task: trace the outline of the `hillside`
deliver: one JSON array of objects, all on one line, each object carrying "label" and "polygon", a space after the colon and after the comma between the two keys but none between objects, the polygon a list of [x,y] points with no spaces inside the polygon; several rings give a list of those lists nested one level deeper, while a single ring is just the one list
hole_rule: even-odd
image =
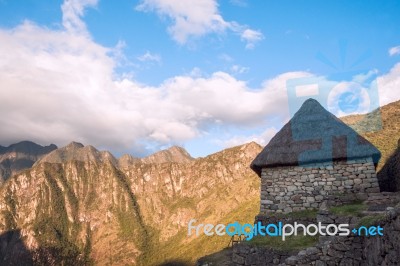
[{"label": "hillside", "polygon": [[397,101],[384,106],[378,110],[366,115],[359,115],[343,117],[340,119],[348,124],[374,145],[381,151],[382,155],[378,168],[381,169],[385,163],[395,150],[397,147],[400,136],[400,101]]},{"label": "hillside", "polygon": [[[147,229],[143,222],[139,207],[134,196],[129,188],[129,182],[124,175],[109,162],[99,164],[92,161],[70,161],[63,163],[39,163],[31,169],[10,178],[0,189],[0,230],[3,235],[16,230],[20,233],[27,252],[33,255],[29,258],[26,254],[21,254],[20,245],[10,241],[10,237],[2,238],[2,248],[0,257],[8,259],[7,264],[20,263],[29,264],[29,259],[40,265],[87,265],[90,261],[107,263],[113,260],[125,264],[134,264],[145,251],[148,242]],[[25,262],[21,262],[21,256],[27,258]]]},{"label": "hillside", "polygon": [[139,204],[143,212],[144,220],[154,228],[163,228],[154,232],[158,244],[155,251],[145,265],[150,265],[176,259],[192,262],[202,254],[206,254],[227,246],[230,238],[222,237],[187,237],[187,224],[190,219],[195,219],[200,223],[227,223],[231,221],[252,222],[259,209],[259,179],[248,167],[253,158],[261,151],[261,147],[255,143],[250,143],[213,154],[204,158],[200,158],[186,164],[176,163],[150,164],[130,167],[121,170],[135,183],[133,193],[137,195]]},{"label": "hillside", "polygon": [[17,173],[22,170],[32,167],[35,162],[48,153],[58,148],[54,144],[47,146],[42,146],[32,142],[28,141],[23,141],[18,143],[11,145],[7,147],[0,146],[0,184],[11,176]]},{"label": "hillside", "polygon": [[[92,262],[98,265],[116,264],[153,265],[169,261],[183,261],[194,262],[197,258],[227,246],[229,239],[221,237],[187,237],[187,222],[193,218],[201,222],[216,223],[233,221],[251,222],[258,211],[259,178],[248,168],[249,163],[261,149],[259,145],[251,143],[222,151],[204,158],[191,159],[186,162],[173,162],[173,156],[168,157],[172,162],[164,161],[160,163],[145,163],[133,158],[125,158],[119,169],[113,158],[105,156],[93,147],[74,143],[47,154],[31,168],[10,178],[0,189],[0,241],[4,248],[0,252],[0,258],[22,260],[58,264],[62,263],[83,265]],[[22,235],[22,244],[12,240]],[[21,252],[21,245],[25,246],[25,252]],[[179,149],[179,153],[184,154],[183,149]]]},{"label": "hillside", "polygon": [[141,159],[139,160],[143,163],[162,163],[169,162],[186,163],[192,161],[193,159],[188,152],[184,149],[180,147],[176,146],[172,146],[171,148],[157,152],[147,157]]}]

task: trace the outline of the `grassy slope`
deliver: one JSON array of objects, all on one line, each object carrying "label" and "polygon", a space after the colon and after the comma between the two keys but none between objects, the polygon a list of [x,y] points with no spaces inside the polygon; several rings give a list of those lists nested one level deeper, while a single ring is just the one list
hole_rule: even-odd
[{"label": "grassy slope", "polygon": [[[145,261],[145,265],[154,265],[164,263],[167,261],[180,261],[192,264],[200,257],[213,253],[216,251],[221,250],[227,247],[230,241],[230,236],[211,236],[207,237],[203,233],[197,237],[193,236],[191,240],[187,235],[187,229],[182,231],[177,235],[154,250],[155,251],[153,255],[149,260]],[[240,208],[234,209],[219,221],[218,223],[227,224],[236,221],[243,223],[253,223],[255,215],[258,214],[259,206],[259,198],[255,198],[241,204]],[[202,220],[200,218],[196,224],[200,224]],[[207,220],[203,220],[203,222],[207,224]]]},{"label": "grassy slope", "polygon": [[[382,157],[377,169],[381,169],[387,160],[397,147],[400,136],[400,100],[389,104],[381,108],[379,112],[366,115],[354,115],[341,118],[341,120],[351,126],[364,137],[378,148],[382,152]],[[380,122],[381,119],[381,127],[379,126]],[[369,130],[373,129],[373,131]]]}]

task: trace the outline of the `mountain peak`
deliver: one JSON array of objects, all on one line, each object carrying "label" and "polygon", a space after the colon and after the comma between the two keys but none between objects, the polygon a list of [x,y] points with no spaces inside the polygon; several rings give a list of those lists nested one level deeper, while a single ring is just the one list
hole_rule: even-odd
[{"label": "mountain peak", "polygon": [[58,148],[56,145],[52,144],[48,146],[42,146],[31,141],[22,141],[17,143],[12,144],[7,147],[0,146],[0,182],[7,179],[11,176],[25,169],[29,168],[38,160],[46,154]]},{"label": "mountain peak", "polygon": [[241,144],[241,150],[245,150],[260,149],[262,146],[254,141],[251,141],[251,142],[243,144],[242,146]]},{"label": "mountain peak", "polygon": [[128,154],[123,154],[118,160],[118,166],[122,168],[126,168],[135,163],[140,162],[140,159]]},{"label": "mountain peak", "polygon": [[47,153],[55,149],[58,149],[56,145],[52,144],[48,146],[42,146],[31,141],[22,141],[17,143],[9,145],[8,147],[2,147],[0,153],[2,154],[10,152],[14,152],[27,154],[38,155]]},{"label": "mountain peak", "polygon": [[76,142],[72,142],[64,147],[55,150],[45,156],[39,161],[37,163],[47,162],[50,163],[64,163],[70,161],[80,161],[89,162],[87,161],[96,162],[104,162],[109,161],[114,164],[116,164],[116,160],[112,154],[108,152],[104,151],[99,151],[94,147],[90,145],[84,146],[83,144]]},{"label": "mountain peak", "polygon": [[155,153],[147,157],[141,159],[141,162],[146,163],[162,163],[169,162],[182,163],[186,163],[190,162],[194,160],[191,156],[184,148],[177,146],[171,146],[170,148]]},{"label": "mountain peak", "polygon": [[71,149],[76,149],[83,148],[84,146],[83,144],[78,142],[73,141],[66,146],[65,147],[65,148],[69,149],[73,148]]}]

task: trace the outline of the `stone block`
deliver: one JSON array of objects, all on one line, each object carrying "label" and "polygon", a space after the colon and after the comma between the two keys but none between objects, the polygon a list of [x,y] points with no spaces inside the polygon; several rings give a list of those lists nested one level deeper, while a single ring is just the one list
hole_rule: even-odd
[{"label": "stone block", "polygon": [[354,183],[354,181],[352,180],[345,180],[344,183],[346,185],[353,185]]},{"label": "stone block", "polygon": [[376,193],[380,192],[380,188],[378,187],[374,187],[370,188],[367,188],[366,191],[368,193]]},{"label": "stone block", "polygon": [[268,204],[273,204],[273,201],[269,200],[261,200],[261,202],[260,200],[261,204],[270,205]]},{"label": "stone block", "polygon": [[245,259],[237,254],[234,253],[232,257],[232,261],[237,264],[240,265],[244,265],[245,261]]},{"label": "stone block", "polygon": [[307,197],[306,201],[310,203],[311,203],[315,202],[315,198],[313,197]]}]

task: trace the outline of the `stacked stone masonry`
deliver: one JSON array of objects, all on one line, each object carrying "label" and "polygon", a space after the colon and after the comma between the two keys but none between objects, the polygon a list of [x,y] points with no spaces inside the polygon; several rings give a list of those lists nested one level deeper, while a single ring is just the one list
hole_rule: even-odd
[{"label": "stacked stone masonry", "polygon": [[[396,207],[387,207],[384,216],[378,219],[374,224],[379,225],[383,228],[383,236],[339,236],[319,237],[319,243],[316,245],[297,252],[282,251],[272,249],[268,247],[256,247],[244,243],[238,245],[233,248],[231,260],[228,265],[262,266],[269,265],[290,266],[288,265],[316,266],[357,265],[355,266],[369,265],[379,265],[383,266],[394,265],[400,265],[400,205]],[[332,223],[349,223],[351,228],[360,221],[360,217],[341,217],[328,213],[319,212],[317,219],[318,222]]]},{"label": "stacked stone masonry", "polygon": [[380,191],[375,167],[372,158],[367,158],[350,161],[336,161],[332,163],[317,164],[313,164],[301,166],[289,166],[269,168],[263,168],[261,175],[261,199],[260,214],[265,215],[272,212],[281,213],[288,213],[294,211],[319,208],[322,202],[331,196],[336,195],[376,193]]}]

